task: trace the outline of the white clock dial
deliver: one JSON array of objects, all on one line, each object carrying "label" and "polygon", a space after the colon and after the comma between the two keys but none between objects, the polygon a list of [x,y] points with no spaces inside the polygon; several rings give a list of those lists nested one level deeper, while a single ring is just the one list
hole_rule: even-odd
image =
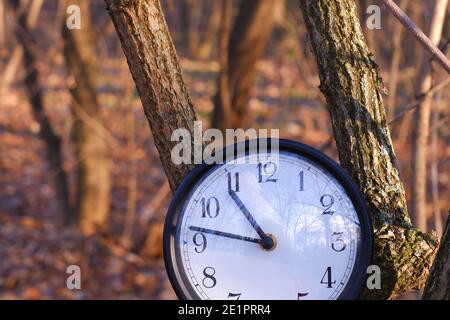
[{"label": "white clock dial", "polygon": [[198,166],[188,175],[176,193],[168,212],[164,233],[164,256],[169,277],[178,296],[183,299],[246,299],[257,300],[356,299],[364,285],[366,268],[370,263],[373,242],[372,229],[363,197],[351,180],[339,166],[322,154],[307,146],[286,140],[280,140],[280,151],[276,153],[246,151],[231,161],[221,165]]},{"label": "white clock dial", "polygon": [[364,246],[360,218],[351,197],[336,176],[313,160],[290,151],[283,150],[275,157],[269,153],[250,154],[235,161],[213,166],[197,180],[183,199],[173,231],[174,236],[170,246],[174,253],[174,268],[179,286],[188,298],[207,299],[250,299],[255,300],[278,299],[292,300],[315,299],[336,299],[342,296],[352,278],[352,273]]}]

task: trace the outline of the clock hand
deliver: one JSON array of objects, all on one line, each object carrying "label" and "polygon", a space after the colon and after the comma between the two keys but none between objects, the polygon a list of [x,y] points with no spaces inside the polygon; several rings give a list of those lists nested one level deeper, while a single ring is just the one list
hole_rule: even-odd
[{"label": "clock hand", "polygon": [[231,197],[236,204],[255,230],[258,234],[262,240],[261,244],[264,249],[268,250],[272,249],[275,245],[275,243],[272,238],[265,233],[256,221],[237,195],[235,191],[229,189],[229,193]]},{"label": "clock hand", "polygon": [[224,237],[250,242],[256,243],[258,244],[262,244],[262,240],[254,238],[243,236],[238,235],[225,232],[218,231],[194,226],[190,226],[189,228],[190,230],[214,235]]}]

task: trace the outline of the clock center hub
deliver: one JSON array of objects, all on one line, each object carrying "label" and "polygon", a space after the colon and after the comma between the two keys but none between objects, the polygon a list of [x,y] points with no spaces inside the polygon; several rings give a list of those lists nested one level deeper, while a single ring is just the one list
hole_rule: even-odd
[{"label": "clock center hub", "polygon": [[267,233],[265,238],[262,239],[261,247],[265,250],[267,251],[271,251],[275,249],[277,245],[277,241],[276,237],[272,234]]}]

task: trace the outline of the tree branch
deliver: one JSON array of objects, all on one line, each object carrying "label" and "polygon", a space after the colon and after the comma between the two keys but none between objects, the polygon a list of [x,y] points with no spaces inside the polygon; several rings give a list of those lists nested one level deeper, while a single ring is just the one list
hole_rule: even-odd
[{"label": "tree branch", "polygon": [[442,90],[447,86],[450,85],[450,78],[447,78],[447,79],[441,82],[437,85],[431,88],[428,92],[423,95],[419,97],[414,101],[409,103],[404,106],[399,108],[400,112],[387,124],[392,125],[399,121],[405,114],[417,108],[426,97],[431,96],[436,93]]},{"label": "tree branch", "polygon": [[160,158],[172,190],[176,189],[191,167],[187,165],[175,165],[171,159],[171,151],[176,142],[171,142],[171,136],[174,130],[181,128],[189,129],[193,138],[194,122],[196,118],[188,90],[184,82],[178,58],[158,0],[105,0],[109,12],[118,34],[134,80],[143,105],[144,110],[153,134],[154,141],[159,152]]},{"label": "tree branch", "polygon": [[424,47],[450,75],[450,62],[444,54],[440,50],[423,32],[396,4],[393,0],[382,0],[385,4],[392,13],[404,26]]}]

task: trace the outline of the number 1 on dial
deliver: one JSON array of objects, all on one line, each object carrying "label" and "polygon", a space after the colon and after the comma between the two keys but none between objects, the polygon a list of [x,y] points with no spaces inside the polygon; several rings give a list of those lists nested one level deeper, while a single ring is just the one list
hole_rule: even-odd
[{"label": "number 1 on dial", "polygon": [[304,191],[304,173],[302,170],[299,174],[299,191]]},{"label": "number 1 on dial", "polygon": [[[240,192],[239,191],[239,172],[237,172],[234,174],[234,178],[231,172],[230,172],[227,174],[228,178],[228,191]],[[234,191],[233,188],[233,177],[235,180],[234,187]]]}]

